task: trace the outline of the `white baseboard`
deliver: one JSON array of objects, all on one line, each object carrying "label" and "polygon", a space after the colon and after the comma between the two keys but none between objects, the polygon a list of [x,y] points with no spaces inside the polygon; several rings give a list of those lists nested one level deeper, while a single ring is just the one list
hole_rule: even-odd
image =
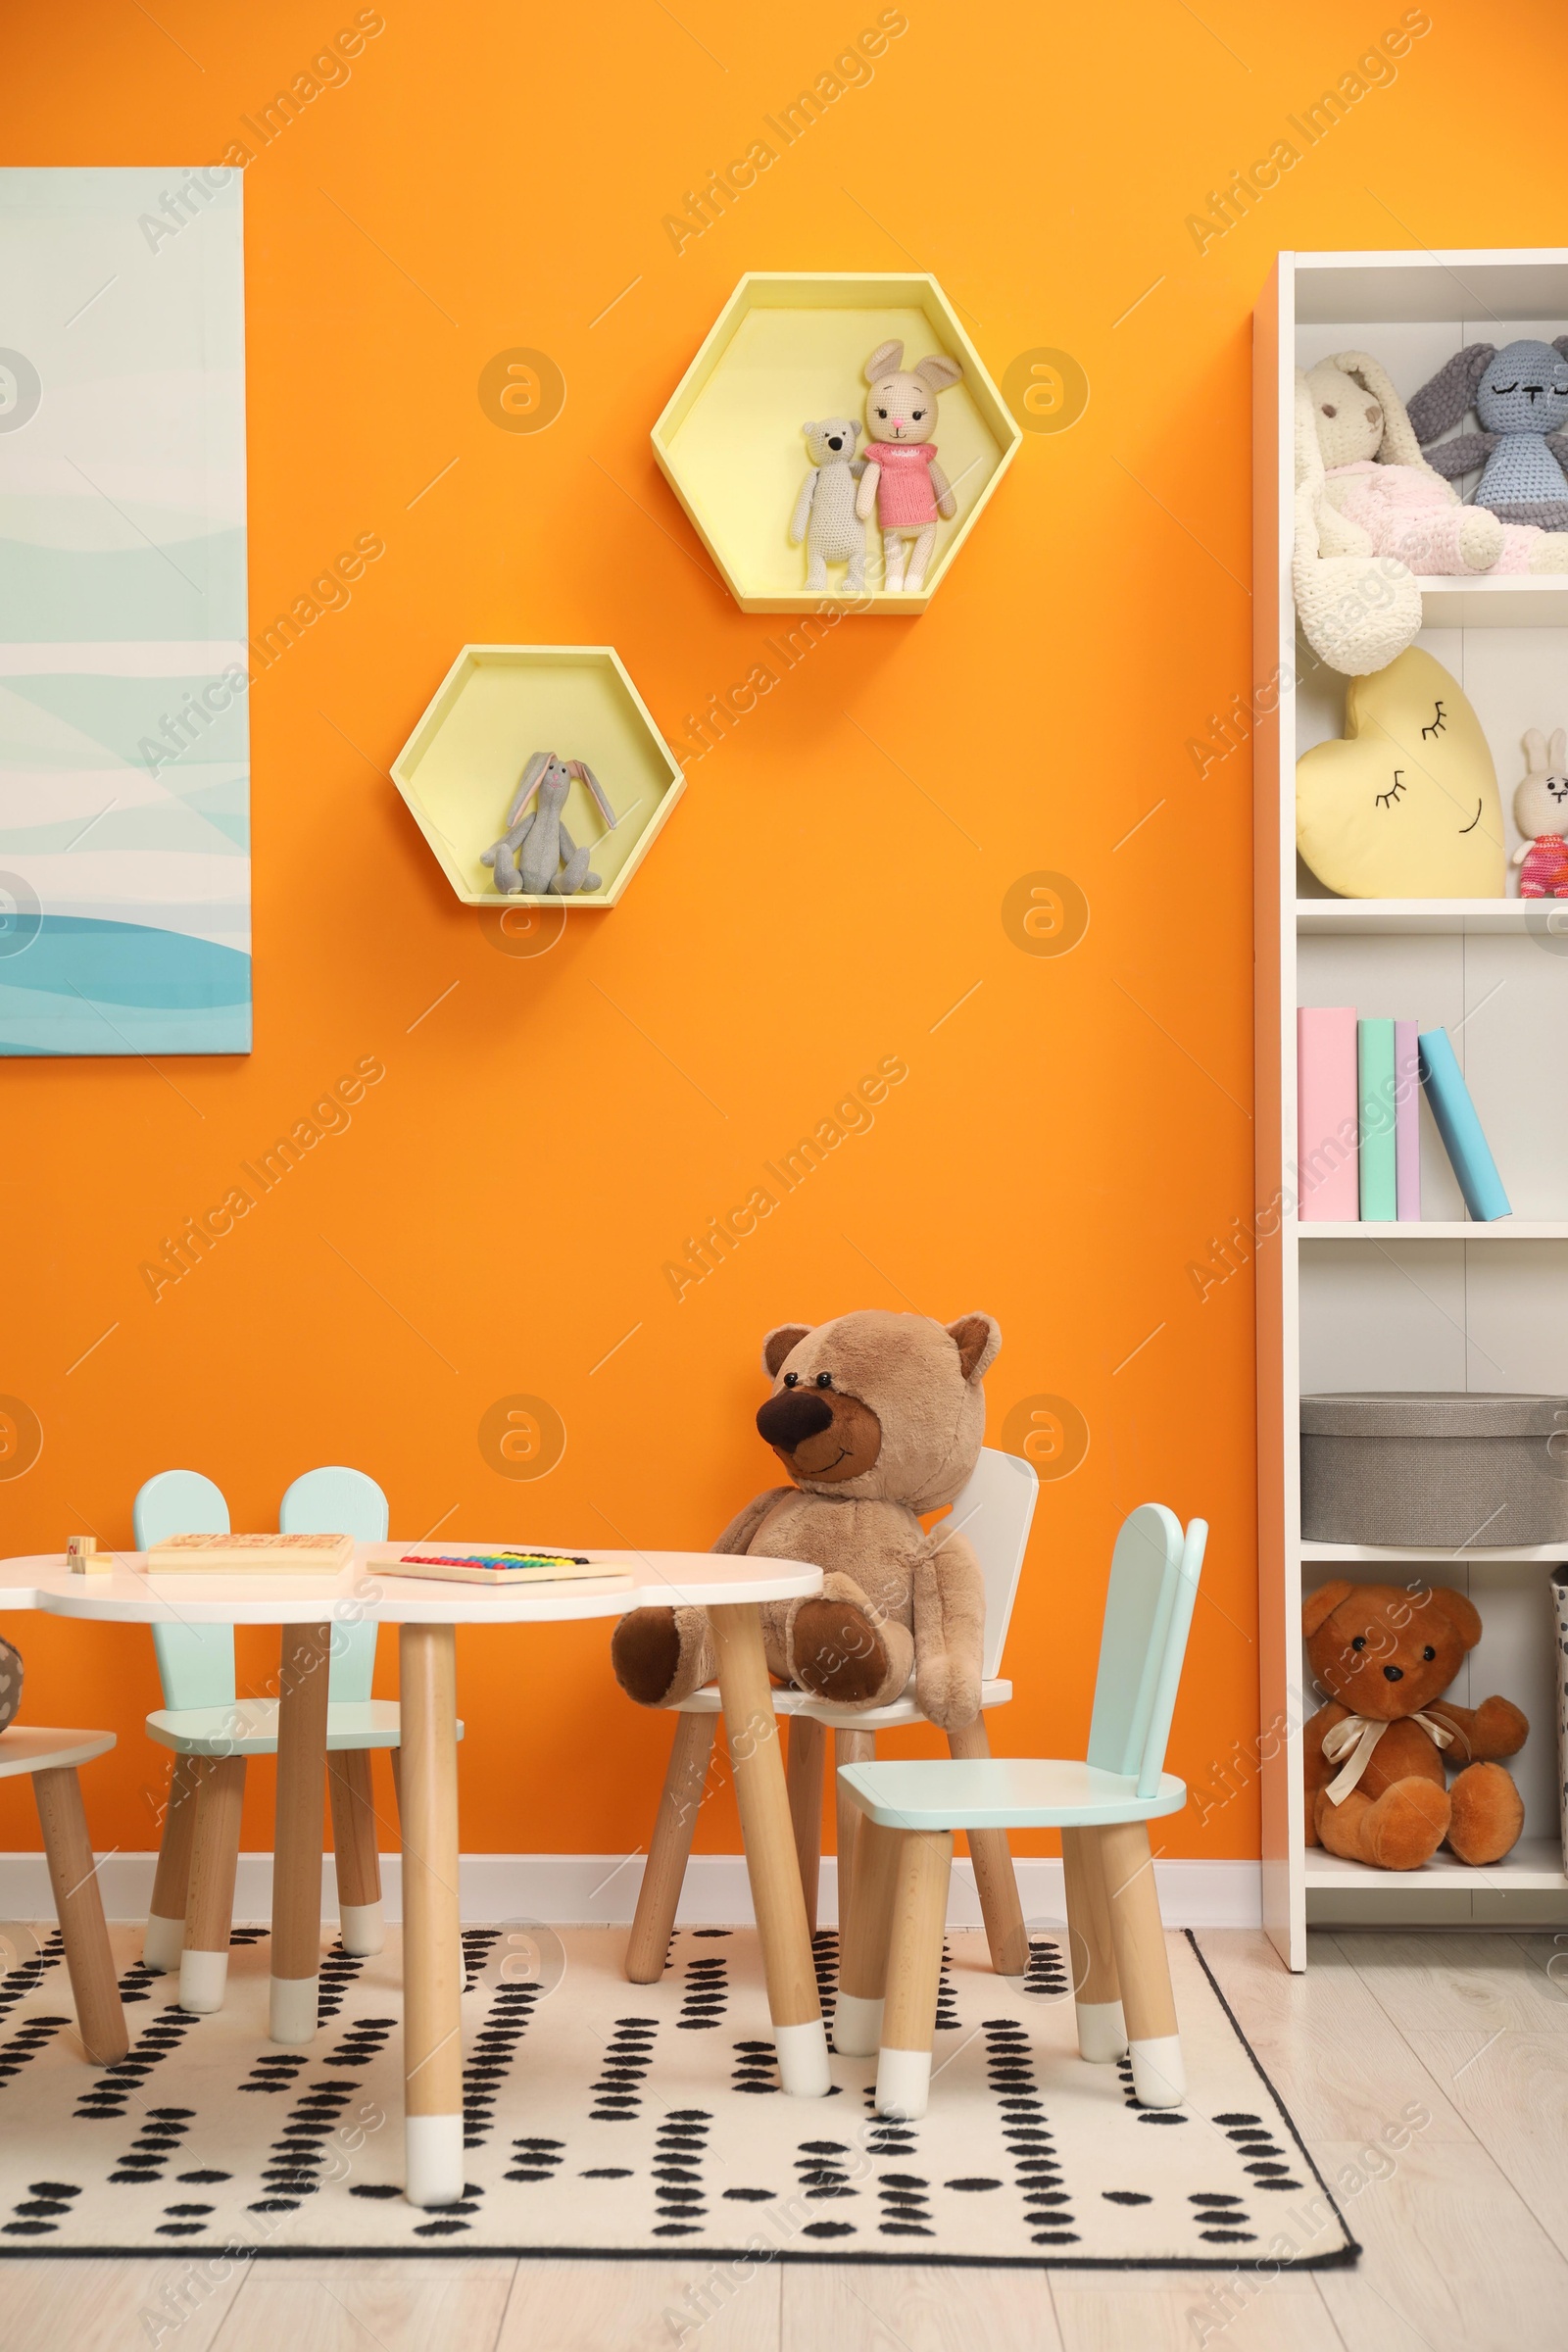
[{"label": "white baseboard", "polygon": [[[644,1864],[644,1856],[468,1854],[461,1862],[460,1900],[463,1919],[478,1923],[617,1924],[631,1921]],[[1261,1874],[1258,1862],[1164,1860],[1154,1865],[1162,1913],[1167,1928],[1257,1928],[1261,1918]],[[749,1925],[753,1917],[744,1860],[738,1855],[695,1855],[688,1864],[679,1918],[684,1925]],[[47,1869],[42,1853],[0,1853],[0,1919],[40,1920],[54,1915]],[[117,1852],[101,1860],[99,1876],[107,1916],[120,1922],[146,1918],[156,1856]],[[1061,1861],[1026,1857],[1015,1865],[1026,1921],[1042,1929],[1065,1921]],[[234,1900],[236,1922],[265,1924],[270,1916],[271,1855],[241,1854]],[[954,1864],[949,1918],[955,1927],[979,1927],[980,1917],[971,1863],[961,1858]],[[401,1860],[391,1853],[382,1858],[385,1916],[401,1920]],[[818,1915],[823,1926],[837,1923],[836,1863],[823,1857]],[[338,1903],[330,1856],[323,1865],[322,1917],[336,1920]]]}]

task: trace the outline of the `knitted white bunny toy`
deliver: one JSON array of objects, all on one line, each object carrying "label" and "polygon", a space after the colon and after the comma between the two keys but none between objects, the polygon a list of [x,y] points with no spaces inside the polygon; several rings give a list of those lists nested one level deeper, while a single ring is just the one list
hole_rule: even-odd
[{"label": "knitted white bunny toy", "polygon": [[1540,729],[1531,728],[1523,738],[1528,771],[1514,792],[1515,820],[1523,839],[1511,862],[1521,867],[1520,898],[1568,898],[1568,735],[1561,727],[1552,732],[1549,748]]},{"label": "knitted white bunny toy", "polygon": [[[617,822],[612,807],[590,767],[581,760],[560,760],[553,752],[535,753],[526,763],[507,815],[507,829],[501,839],[481,855],[480,862],[494,871],[497,889],[506,895],[567,896],[602,887],[602,877],[589,871],[590,848],[576,846],[560,815],[573,780],[581,780],[587,787],[612,830]],[[537,808],[528,808],[537,795]]]},{"label": "knitted white bunny toy", "polygon": [[865,363],[867,425],[871,436],[855,511],[863,522],[877,510],[884,545],[884,586],[889,593],[918,593],[935,545],[937,515],[953,519],[957,501],[939,465],[928,434],[936,419],[938,393],[961,379],[961,364],[944,355],[927,356],[908,370],[902,369],[903,342],[895,339],[878,347]]}]

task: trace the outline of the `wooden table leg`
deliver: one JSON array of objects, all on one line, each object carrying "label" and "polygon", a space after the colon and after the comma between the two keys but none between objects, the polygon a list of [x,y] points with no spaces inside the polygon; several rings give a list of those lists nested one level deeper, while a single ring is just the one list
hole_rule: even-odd
[{"label": "wooden table leg", "polygon": [[[1029,1946],[1006,1832],[999,1829],[969,1830],[966,1835],[993,1967],[1000,1976],[1022,1977],[1028,1968]],[[977,1716],[972,1723],[948,1735],[950,1750],[955,1758],[990,1758],[991,1750],[984,1716]]]},{"label": "wooden table leg", "polygon": [[1065,1828],[1061,1832],[1069,1945],[1069,1968],[1074,1980],[1078,2037],[1081,2056],[1090,2063],[1112,2063],[1126,2053],[1127,2043],[1103,1869],[1094,1831]]},{"label": "wooden table leg", "polygon": [[285,1627],[281,1645],[274,1843],[270,2033],[273,2041],[294,2045],[310,2042],[317,2029],[320,1946],[321,1870],[323,1851],[323,1790],[330,1643],[329,1625]]},{"label": "wooden table leg", "polygon": [[739,1603],[710,1608],[734,1781],[783,2089],[796,2096],[825,2096],[831,2086],[826,2042],[791,1822],[790,1809],[757,1603]]},{"label": "wooden table leg", "polygon": [[657,1983],[664,1972],[672,1931],[709,1770],[716,1718],[710,1713],[678,1713],[670,1759],[661,1796],[627,1947],[625,1973],[631,1983]]},{"label": "wooden table leg", "polygon": [[891,2119],[915,2120],[926,2114],[954,1840],[951,1833],[914,1831],[902,1834],[895,1890],[882,2043],[879,2054],[875,2098],[877,2114]]},{"label": "wooden table leg", "polygon": [[846,1795],[836,1780],[840,1767],[873,1761],[875,1754],[875,1734],[837,1728],[833,1733],[835,1781],[837,1911],[841,1936],[853,1908],[853,1878],[859,1830],[863,1818],[859,1810]]},{"label": "wooden table leg", "polygon": [[83,2048],[90,2063],[113,2066],[127,2054],[128,2034],[117,1981],[76,1770],[69,1767],[38,1771],[32,1775],[33,1789]]},{"label": "wooden table leg", "polygon": [[197,1758],[181,1754],[174,1758],[143,1950],[144,1967],[156,1974],[178,1970],[184,1938],[191,1857],[197,1808]]},{"label": "wooden table leg", "polygon": [[877,2052],[881,2039],[892,1917],[902,1835],[862,1816],[858,1836],[853,1906],[848,1920],[841,1921],[839,1989],[833,2029],[834,2048],[843,2055],[868,2056]]},{"label": "wooden table leg", "polygon": [[455,1646],[454,1627],[405,1624],[401,1630],[401,1673],[406,2132],[406,2196],[415,2206],[429,2207],[456,2204],[463,2196],[464,2174]]},{"label": "wooden table leg", "polygon": [[814,1936],[817,1926],[821,1839],[822,1786],[826,1738],[824,1727],[808,1716],[790,1717],[786,1776],[797,1856],[809,1933]]},{"label": "wooden table leg", "polygon": [[1184,2069],[1147,1825],[1137,1822],[1104,1827],[1090,1834],[1098,1841],[1107,1895],[1112,1938],[1127,2029],[1135,2095],[1143,2106],[1161,2108],[1180,2105],[1185,2095]]},{"label": "wooden table leg", "polygon": [[364,1957],[379,1953],[384,1944],[381,1884],[370,1758],[368,1748],[328,1752],[327,1767],[342,1946],[346,1954]]},{"label": "wooden table leg", "polygon": [[246,1766],[243,1756],[199,1758],[195,1833],[191,1859],[184,1944],[179,1965],[179,2007],[198,2014],[221,2010],[225,1995]]}]

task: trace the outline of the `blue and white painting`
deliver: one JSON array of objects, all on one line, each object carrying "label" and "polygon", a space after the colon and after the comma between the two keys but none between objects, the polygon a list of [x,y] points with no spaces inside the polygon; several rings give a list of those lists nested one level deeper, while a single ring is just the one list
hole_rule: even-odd
[{"label": "blue and white painting", "polygon": [[251,1049],[249,771],[241,177],[237,170],[0,170],[0,1054],[32,1055],[229,1054]]}]

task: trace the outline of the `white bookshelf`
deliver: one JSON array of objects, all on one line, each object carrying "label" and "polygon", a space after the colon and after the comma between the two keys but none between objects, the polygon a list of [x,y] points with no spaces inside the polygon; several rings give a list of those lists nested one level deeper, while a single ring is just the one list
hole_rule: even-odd
[{"label": "white bookshelf", "polygon": [[[1295,855],[1295,764],[1301,752],[1343,732],[1346,680],[1319,663],[1297,635],[1292,595],[1294,369],[1351,347],[1377,356],[1405,399],[1465,343],[1568,330],[1568,249],[1526,252],[1282,255],[1254,314],[1255,674],[1262,701],[1278,700],[1254,732],[1257,1149],[1257,1271],[1261,1740],[1265,1926],[1289,1967],[1304,1967],[1307,1925],[1568,1925],[1555,1755],[1556,1661],[1547,1573],[1568,1546],[1427,1551],[1302,1542],[1299,1513],[1299,1397],[1323,1390],[1568,1391],[1568,901],[1344,901],[1327,894]],[[1379,1873],[1305,1847],[1300,1731],[1317,1707],[1299,1630],[1302,1594],[1333,1579],[1451,1583],[1475,1599],[1487,1629],[1453,1690],[1465,1704],[1500,1690],[1530,1714],[1531,1740],[1510,1767],[1526,1800],[1525,1837],[1500,1866],[1474,1871],[1445,1853],[1417,1874]],[[1494,1225],[1472,1224],[1423,1104],[1421,1223],[1324,1225],[1295,1219],[1296,1009],[1332,1004],[1448,1028],[1515,1211]],[[1568,726],[1568,578],[1423,579],[1423,646],[1460,681],[1490,740],[1513,851],[1512,803],[1526,726]]]}]

